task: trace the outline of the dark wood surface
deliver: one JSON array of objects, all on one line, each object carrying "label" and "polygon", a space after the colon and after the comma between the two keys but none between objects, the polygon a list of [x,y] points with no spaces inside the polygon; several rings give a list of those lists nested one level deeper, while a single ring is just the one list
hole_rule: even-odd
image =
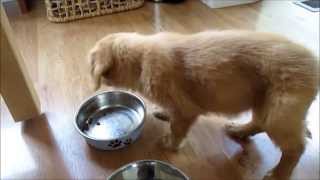
[{"label": "dark wood surface", "polygon": [[28,4],[28,0],[17,0],[21,13],[27,13],[29,9]]}]

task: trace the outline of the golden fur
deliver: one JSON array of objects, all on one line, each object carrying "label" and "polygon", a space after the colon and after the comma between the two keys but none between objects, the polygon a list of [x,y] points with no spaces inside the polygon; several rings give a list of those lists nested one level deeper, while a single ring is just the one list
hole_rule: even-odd
[{"label": "golden fur", "polygon": [[210,112],[232,115],[251,109],[253,113],[252,121],[244,125],[226,125],[226,131],[231,135],[237,137],[245,137],[261,132],[266,132],[283,153],[279,164],[267,175],[265,179],[281,179],[289,177],[304,150],[306,129],[304,121],[307,111],[317,92],[318,86],[318,65],[315,57],[303,47],[275,34],[243,31],[209,31],[188,35],[172,33],[160,33],[150,36],[133,33],[119,33],[110,35],[99,41],[90,53],[91,72],[95,81],[96,88],[100,88],[102,77],[108,85],[132,89],[140,92],[149,99],[165,108],[166,114],[158,114],[158,117],[170,117],[171,133],[161,139],[166,147],[175,149],[180,146],[190,127],[199,115]]}]

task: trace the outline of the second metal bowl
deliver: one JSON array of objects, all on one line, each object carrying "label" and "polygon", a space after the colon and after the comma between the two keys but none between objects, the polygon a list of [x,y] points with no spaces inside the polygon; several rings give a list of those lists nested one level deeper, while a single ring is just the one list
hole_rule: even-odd
[{"label": "second metal bowl", "polygon": [[189,177],[188,177],[180,170],[172,165],[162,161],[154,160],[140,160],[142,161],[137,161],[126,165],[122,167],[117,170],[106,179],[108,180],[189,180]]}]

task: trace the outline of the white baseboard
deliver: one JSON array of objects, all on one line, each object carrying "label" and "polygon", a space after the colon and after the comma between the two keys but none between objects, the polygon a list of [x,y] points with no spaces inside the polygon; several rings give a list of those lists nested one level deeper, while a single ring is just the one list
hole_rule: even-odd
[{"label": "white baseboard", "polygon": [[259,1],[260,0],[201,0],[202,2],[211,8],[220,8],[225,7],[238,5],[251,3]]}]

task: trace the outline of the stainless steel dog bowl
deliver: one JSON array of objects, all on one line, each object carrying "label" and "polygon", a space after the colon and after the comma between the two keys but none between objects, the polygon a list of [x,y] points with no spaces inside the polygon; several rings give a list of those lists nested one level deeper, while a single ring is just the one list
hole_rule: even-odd
[{"label": "stainless steel dog bowl", "polygon": [[113,150],[122,148],[134,142],[140,134],[144,123],[145,111],[145,106],[143,101],[137,96],[131,93],[124,91],[110,91],[98,94],[88,99],[80,107],[75,118],[75,125],[79,133],[86,139],[87,143],[99,149],[106,150]]},{"label": "stainless steel dog bowl", "polygon": [[140,160],[142,161],[137,161],[126,165],[122,167],[117,170],[106,179],[108,180],[189,180],[189,179],[183,172],[172,165],[161,161],[155,160]]}]

